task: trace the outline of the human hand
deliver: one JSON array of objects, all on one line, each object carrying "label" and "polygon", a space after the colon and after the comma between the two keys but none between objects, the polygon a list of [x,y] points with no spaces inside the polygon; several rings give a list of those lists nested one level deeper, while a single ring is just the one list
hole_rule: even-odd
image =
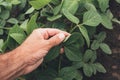
[{"label": "human hand", "polygon": [[40,28],[42,29],[37,29],[32,32],[32,33],[18,49],[22,52],[20,53],[23,58],[24,62],[26,65],[27,66],[23,69],[24,73],[25,74],[29,73],[38,67],[42,62],[45,56],[51,48],[55,46],[60,44],[65,38],[65,37],[69,35],[69,33],[56,29],[44,28],[45,29]]}]

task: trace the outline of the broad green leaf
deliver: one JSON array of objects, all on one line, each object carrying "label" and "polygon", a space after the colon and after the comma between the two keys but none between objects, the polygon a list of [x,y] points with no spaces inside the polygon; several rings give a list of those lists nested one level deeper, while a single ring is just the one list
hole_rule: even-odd
[{"label": "broad green leaf", "polygon": [[95,26],[95,27],[99,25],[101,22],[101,17],[98,13],[98,12],[91,10],[87,11],[85,14],[84,12],[83,20],[83,24],[86,25],[91,26]]},{"label": "broad green leaf", "polygon": [[10,14],[9,10],[3,10],[0,14],[0,18],[4,19],[5,20],[9,18]]},{"label": "broad green leaf", "polygon": [[52,60],[59,56],[60,50],[60,46],[55,46],[57,47],[54,47],[50,50],[45,58],[46,63],[47,62]]},{"label": "broad green leaf", "polygon": [[102,25],[106,28],[109,29],[113,29],[112,22],[110,18],[105,14],[101,14],[102,21]]},{"label": "broad green leaf", "polygon": [[75,68],[71,67],[65,67],[61,69],[59,75],[59,76],[63,78],[63,80],[72,80],[74,79],[78,80],[82,80],[82,76],[80,72],[78,72]]},{"label": "broad green leaf", "polygon": [[20,1],[18,0],[6,0],[6,1],[11,3],[12,4],[16,5],[20,3]]},{"label": "broad green leaf", "polygon": [[96,51],[93,51],[92,57],[90,61],[92,63],[94,63],[95,62],[97,58],[97,54]]},{"label": "broad green leaf", "polygon": [[55,15],[51,17],[46,18],[50,21],[54,21],[62,17],[62,15],[60,13],[59,15]]},{"label": "broad green leaf", "polygon": [[70,45],[71,46],[66,46],[64,47],[65,51],[65,54],[67,58],[71,61],[81,61],[82,57],[81,53],[80,53],[79,49],[76,48],[76,46]]},{"label": "broad green leaf", "polygon": [[63,0],[62,0],[60,4],[53,9],[54,16],[55,15],[57,15],[61,10],[63,4]]},{"label": "broad green leaf", "polygon": [[87,10],[97,11],[95,6],[93,4],[89,3],[85,3],[85,5],[84,5]]},{"label": "broad green leaf", "polygon": [[101,42],[105,40],[106,36],[106,32],[100,32],[96,37],[98,42]]},{"label": "broad green leaf", "polygon": [[14,33],[10,34],[10,36],[11,37],[19,44],[20,44],[26,39],[26,35],[25,34],[17,33]]},{"label": "broad green leaf", "polygon": [[81,34],[77,32],[75,32],[73,33],[64,40],[64,44],[67,45],[73,44],[74,43],[78,41],[80,37],[81,38],[82,38]]},{"label": "broad green leaf", "polygon": [[107,44],[103,43],[102,44],[101,42],[100,47],[104,53],[105,52],[107,54],[112,54],[112,52],[110,48]]},{"label": "broad green leaf", "polygon": [[38,14],[39,13],[35,13],[31,18],[29,22],[28,21],[27,29],[27,33],[30,34],[34,29],[38,28],[38,26],[36,22],[36,21]]},{"label": "broad green leaf", "polygon": [[119,3],[120,3],[120,0],[115,0]]},{"label": "broad green leaf", "polygon": [[32,7],[28,9],[25,14],[29,14],[33,12],[35,9]]},{"label": "broad green leaf", "polygon": [[99,4],[99,6],[102,12],[105,12],[106,10],[109,6],[109,0],[97,0]]},{"label": "broad green leaf", "polygon": [[68,10],[64,9],[62,11],[66,18],[72,22],[76,24],[78,24],[80,22],[79,19],[69,12]]},{"label": "broad green leaf", "polygon": [[88,62],[90,59],[91,61],[91,59],[93,56],[94,52],[93,51],[88,49],[87,51],[86,49],[85,55],[84,53],[83,60],[84,62]]},{"label": "broad green leaf", "polygon": [[63,11],[63,10],[67,10],[69,12],[73,15],[75,14],[79,6],[79,1],[81,0],[64,0],[62,8],[62,13]]},{"label": "broad green leaf", "polygon": [[[35,72],[34,74],[36,78],[36,80],[53,80],[57,77],[57,73],[56,69],[55,69],[48,67],[42,70],[40,69],[41,70],[36,70],[36,74]],[[49,66],[50,66],[50,65],[49,64]]]},{"label": "broad green leaf", "polygon": [[24,33],[23,29],[21,29],[18,25],[14,25],[9,31],[9,35],[13,33],[19,33],[23,34]]},{"label": "broad green leaf", "polygon": [[86,76],[91,77],[93,72],[92,67],[91,68],[90,64],[84,64],[83,67],[83,71]]},{"label": "broad green leaf", "polygon": [[113,19],[114,16],[113,15],[111,11],[109,10],[107,10],[106,15],[107,17],[108,15],[109,19]]},{"label": "broad green leaf", "polygon": [[48,3],[52,0],[36,0],[28,2],[33,6],[31,7],[34,7],[36,9],[40,9],[44,7],[45,5],[50,4]]},{"label": "broad green leaf", "polygon": [[20,29],[21,27],[24,31],[28,31],[27,30],[28,19],[24,21],[20,26]]},{"label": "broad green leaf", "polygon": [[94,76],[97,72],[95,64],[90,64],[90,65],[91,66]]},{"label": "broad green leaf", "polygon": [[97,71],[102,73],[106,73],[106,69],[103,67],[104,66],[99,63],[95,63],[94,65]]},{"label": "broad green leaf", "polygon": [[20,9],[26,8],[25,7],[27,3],[27,0],[20,0],[21,3],[18,5]]},{"label": "broad green leaf", "polygon": [[0,35],[3,35],[4,32],[3,29],[0,29]]},{"label": "broad green leaf", "polygon": [[86,29],[84,26],[79,26],[79,29],[80,31],[84,37],[87,43],[87,44],[89,48],[90,42],[90,41],[87,30]]},{"label": "broad green leaf", "polygon": [[76,61],[75,63],[74,61],[72,67],[76,68],[74,69],[79,69],[83,67],[84,63],[83,61]]},{"label": "broad green leaf", "polygon": [[91,49],[93,50],[97,50],[100,46],[100,42],[98,40],[94,40],[92,44],[91,45]]},{"label": "broad green leaf", "polygon": [[6,21],[12,24],[18,24],[20,22],[15,18],[11,18]]}]

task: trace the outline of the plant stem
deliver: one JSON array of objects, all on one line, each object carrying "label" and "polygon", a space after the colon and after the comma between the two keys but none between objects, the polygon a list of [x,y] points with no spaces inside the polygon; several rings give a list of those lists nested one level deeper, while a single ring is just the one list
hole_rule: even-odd
[{"label": "plant stem", "polygon": [[1,29],[9,30],[11,28],[0,28]]},{"label": "plant stem", "polygon": [[76,26],[70,30],[70,34],[71,33],[78,27]]},{"label": "plant stem", "polygon": [[59,60],[58,71],[58,73],[60,73],[61,65],[62,55],[60,55]]}]

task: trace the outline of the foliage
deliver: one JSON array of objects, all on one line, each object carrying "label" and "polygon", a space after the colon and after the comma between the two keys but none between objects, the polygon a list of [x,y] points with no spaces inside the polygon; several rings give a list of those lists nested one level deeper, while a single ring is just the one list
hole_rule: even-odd
[{"label": "foliage", "polygon": [[[106,72],[105,68],[101,64],[96,61],[97,57],[97,50],[101,49],[104,53],[108,54],[112,53],[109,46],[105,43],[104,42],[104,41],[106,37],[106,32],[101,32],[100,31],[98,35],[96,31],[100,24],[101,25],[105,26],[103,27],[109,29],[113,29],[112,22],[112,21],[116,22],[120,24],[120,20],[119,22],[116,18],[115,19],[109,8],[109,0],[0,0],[0,52],[3,53],[5,52],[13,49],[20,45],[33,30],[37,28],[57,28],[68,32],[71,33],[71,36],[67,37],[62,44],[52,48],[49,52],[47,56],[46,55],[45,60],[41,66],[36,70],[32,73],[22,77],[25,79],[35,78],[33,79],[35,80],[82,80],[83,78],[83,73],[86,76],[90,77],[98,72],[104,73]],[[65,50],[65,54],[59,54],[61,46],[62,48],[63,46]],[[119,3],[120,3],[120,0],[115,0]]]}]

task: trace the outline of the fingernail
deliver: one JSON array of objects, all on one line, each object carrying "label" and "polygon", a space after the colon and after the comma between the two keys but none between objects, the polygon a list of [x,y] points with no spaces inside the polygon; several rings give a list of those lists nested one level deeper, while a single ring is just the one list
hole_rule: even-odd
[{"label": "fingernail", "polygon": [[62,40],[66,39],[65,38],[65,35],[62,33],[60,33],[58,37]]}]

